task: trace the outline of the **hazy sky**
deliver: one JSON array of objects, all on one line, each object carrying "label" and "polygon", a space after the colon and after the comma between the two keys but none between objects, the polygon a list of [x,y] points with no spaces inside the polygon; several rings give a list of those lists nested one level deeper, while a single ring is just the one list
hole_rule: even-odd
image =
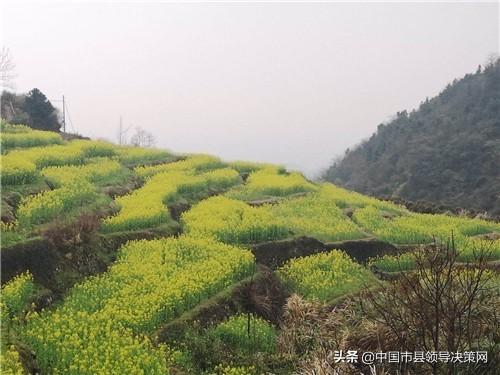
[{"label": "hazy sky", "polygon": [[116,141],[120,114],[125,125],[141,126],[155,135],[159,146],[182,152],[207,152],[227,158],[283,163],[311,174],[326,166],[332,158],[371,134],[380,122],[386,121],[399,110],[415,108],[426,96],[434,96],[450,81],[474,70],[499,48],[499,3],[256,3],[250,4],[206,3],[190,4],[123,2],[42,2],[32,3],[2,1],[1,6],[1,43],[10,48],[17,66],[16,91],[23,92],[38,86],[51,100],[66,96],[72,122],[78,133]]}]

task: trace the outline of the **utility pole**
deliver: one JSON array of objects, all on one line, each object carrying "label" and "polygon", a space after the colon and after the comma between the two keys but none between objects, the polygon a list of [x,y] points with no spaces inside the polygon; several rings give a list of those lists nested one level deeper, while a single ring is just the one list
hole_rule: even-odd
[{"label": "utility pole", "polygon": [[63,131],[64,133],[66,132],[66,128],[65,111],[65,98],[63,94],[62,98],[63,116],[62,121]]},{"label": "utility pole", "polygon": [[119,126],[118,141],[119,145],[122,145],[123,141],[123,136],[122,121],[122,117],[120,114]]},{"label": "utility pole", "polygon": [[122,116],[120,115],[119,125],[118,136],[118,141],[119,145],[122,145],[127,144],[127,140],[126,135],[127,133],[130,129],[132,125],[125,129],[123,129]]}]

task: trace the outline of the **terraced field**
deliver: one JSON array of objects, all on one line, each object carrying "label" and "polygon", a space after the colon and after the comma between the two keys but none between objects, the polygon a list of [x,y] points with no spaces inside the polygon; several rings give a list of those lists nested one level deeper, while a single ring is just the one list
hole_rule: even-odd
[{"label": "terraced field", "polygon": [[[483,250],[491,262],[500,260],[500,224],[475,218],[413,213],[395,204],[354,193],[330,184],[310,182],[297,172],[289,172],[279,166],[245,162],[227,162],[209,155],[175,155],[168,151],[117,146],[107,142],[84,140],[64,141],[58,134],[30,130],[26,127],[2,124],[2,222],[1,226],[2,258],[2,373],[25,374],[35,369],[45,374],[164,374],[173,373],[258,374],[255,352],[275,371],[283,365],[268,364],[277,359],[276,337],[280,327],[256,306],[258,300],[244,286],[257,285],[263,266],[256,261],[255,248],[265,244],[270,251],[280,251],[279,246],[295,247],[288,260],[274,270],[268,270],[283,294],[297,293],[309,300],[328,302],[357,293],[380,283],[372,271],[412,270],[414,252],[398,253],[453,236],[462,261],[472,261]],[[190,336],[201,320],[203,324],[203,335],[221,351],[244,353],[246,357],[217,358],[216,363],[203,361],[191,344],[203,336]],[[174,334],[190,338],[190,346],[181,340],[163,340],[158,333],[180,321],[188,322]],[[366,252],[367,264],[360,264],[350,252],[353,243]],[[220,304],[242,289],[241,303]],[[376,246],[363,246],[382,243],[396,251],[386,255]],[[27,348],[35,354],[32,358],[26,355]]]}]

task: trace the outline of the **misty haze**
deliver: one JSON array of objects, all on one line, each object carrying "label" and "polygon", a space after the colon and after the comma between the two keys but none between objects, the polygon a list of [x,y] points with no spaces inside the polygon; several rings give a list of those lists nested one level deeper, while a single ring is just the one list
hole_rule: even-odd
[{"label": "misty haze", "polygon": [[499,35],[500,7],[499,1],[281,2],[55,1],[5,1],[0,2],[0,374],[22,375],[499,375],[500,371],[500,79]]},{"label": "misty haze", "polygon": [[178,152],[203,152],[216,154],[224,158],[274,162],[315,175],[346,149],[369,137],[379,123],[390,120],[398,111],[415,109],[426,97],[434,96],[454,79],[475,71],[492,53],[498,52],[498,3],[347,3],[243,4],[95,3],[69,3],[45,2],[39,5],[7,1],[2,3],[1,29],[3,44],[10,48],[16,67],[15,91],[26,92],[36,86],[50,99],[59,100],[65,94],[71,121],[68,129],[95,138],[103,138],[117,142],[120,115],[125,128],[139,126],[153,134],[157,145]]}]

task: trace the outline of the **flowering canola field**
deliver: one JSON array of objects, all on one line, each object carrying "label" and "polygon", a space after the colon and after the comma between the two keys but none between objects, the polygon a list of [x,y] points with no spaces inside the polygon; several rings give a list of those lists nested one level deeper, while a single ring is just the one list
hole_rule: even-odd
[{"label": "flowering canola field", "polygon": [[184,311],[249,275],[253,269],[253,255],[248,251],[207,239],[197,239],[183,236],[150,241],[142,240],[128,243],[120,251],[118,260],[106,273],[89,279],[73,288],[61,306],[52,311],[29,314],[26,325],[22,330],[22,336],[35,350],[40,365],[48,372],[54,374],[168,374],[169,349],[161,345],[157,346],[146,336],[162,324],[178,316]]},{"label": "flowering canola field", "polygon": [[[169,214],[164,204],[178,194],[186,194],[198,191],[208,191],[208,189],[225,189],[240,182],[239,174],[235,170],[229,169],[220,169],[196,175],[188,171],[176,170],[158,173],[147,180],[143,187],[127,195],[117,198],[116,202],[121,210],[117,215],[106,218],[103,222],[103,230],[107,232],[142,229],[159,225],[169,220]],[[173,165],[184,162],[171,163]]]},{"label": "flowering canola field", "polygon": [[[168,210],[180,203],[186,210],[179,219],[183,234],[178,236],[128,242],[117,251],[117,259],[105,272],[82,280],[67,291],[61,302],[35,313],[30,304],[37,292],[37,280],[29,273],[22,274],[3,286],[1,303],[3,327],[9,327],[9,335],[2,329],[1,366],[3,373],[26,373],[12,335],[35,351],[37,363],[45,374],[167,374],[183,355],[181,348],[159,344],[155,335],[158,329],[213,296],[253,274],[256,268],[254,257],[247,247],[263,242],[307,236],[326,243],[375,237],[396,245],[429,243],[434,237],[447,238],[453,233],[463,260],[474,260],[474,248],[490,247],[489,260],[500,260],[500,242],[493,233],[500,233],[499,223],[463,217],[414,213],[399,205],[354,193],[331,184],[311,182],[297,172],[290,173],[280,166],[246,162],[227,162],[209,155],[175,155],[167,151],[115,145],[107,142],[85,140],[63,141],[58,134],[39,133],[26,127],[2,124],[2,142],[1,169],[3,190],[21,197],[12,208],[13,220],[1,222],[2,244],[20,243],[39,234],[42,227],[57,220],[74,218],[90,209],[108,209],[101,219],[97,235],[103,238],[156,227],[174,221]],[[326,301],[361,290],[376,281],[374,275],[343,252],[336,250],[300,258],[292,258],[275,272],[290,291],[311,299]],[[244,351],[250,345],[274,351],[275,327],[254,317],[257,329],[253,341],[248,341],[244,331],[248,317],[237,315],[213,328],[213,335],[232,342]],[[398,258],[388,256],[371,260],[369,264],[380,269],[395,270],[395,262],[403,263],[407,270],[413,266],[410,252]],[[108,190],[128,183],[129,189],[110,195]],[[230,373],[230,365],[223,364],[219,367]],[[490,239],[481,236],[492,234]]]},{"label": "flowering canola field", "polygon": [[59,134],[49,131],[34,130],[26,126],[15,126],[1,122],[0,140],[2,152],[15,148],[22,148],[55,144],[60,144],[63,142],[61,137]]},{"label": "flowering canola field", "polygon": [[326,253],[321,253],[301,258],[296,258],[291,260],[277,270],[279,276],[289,287],[307,298],[323,301],[328,301],[345,294],[355,293],[371,285],[375,279],[374,275],[362,266],[351,259],[344,252],[336,250]]}]

